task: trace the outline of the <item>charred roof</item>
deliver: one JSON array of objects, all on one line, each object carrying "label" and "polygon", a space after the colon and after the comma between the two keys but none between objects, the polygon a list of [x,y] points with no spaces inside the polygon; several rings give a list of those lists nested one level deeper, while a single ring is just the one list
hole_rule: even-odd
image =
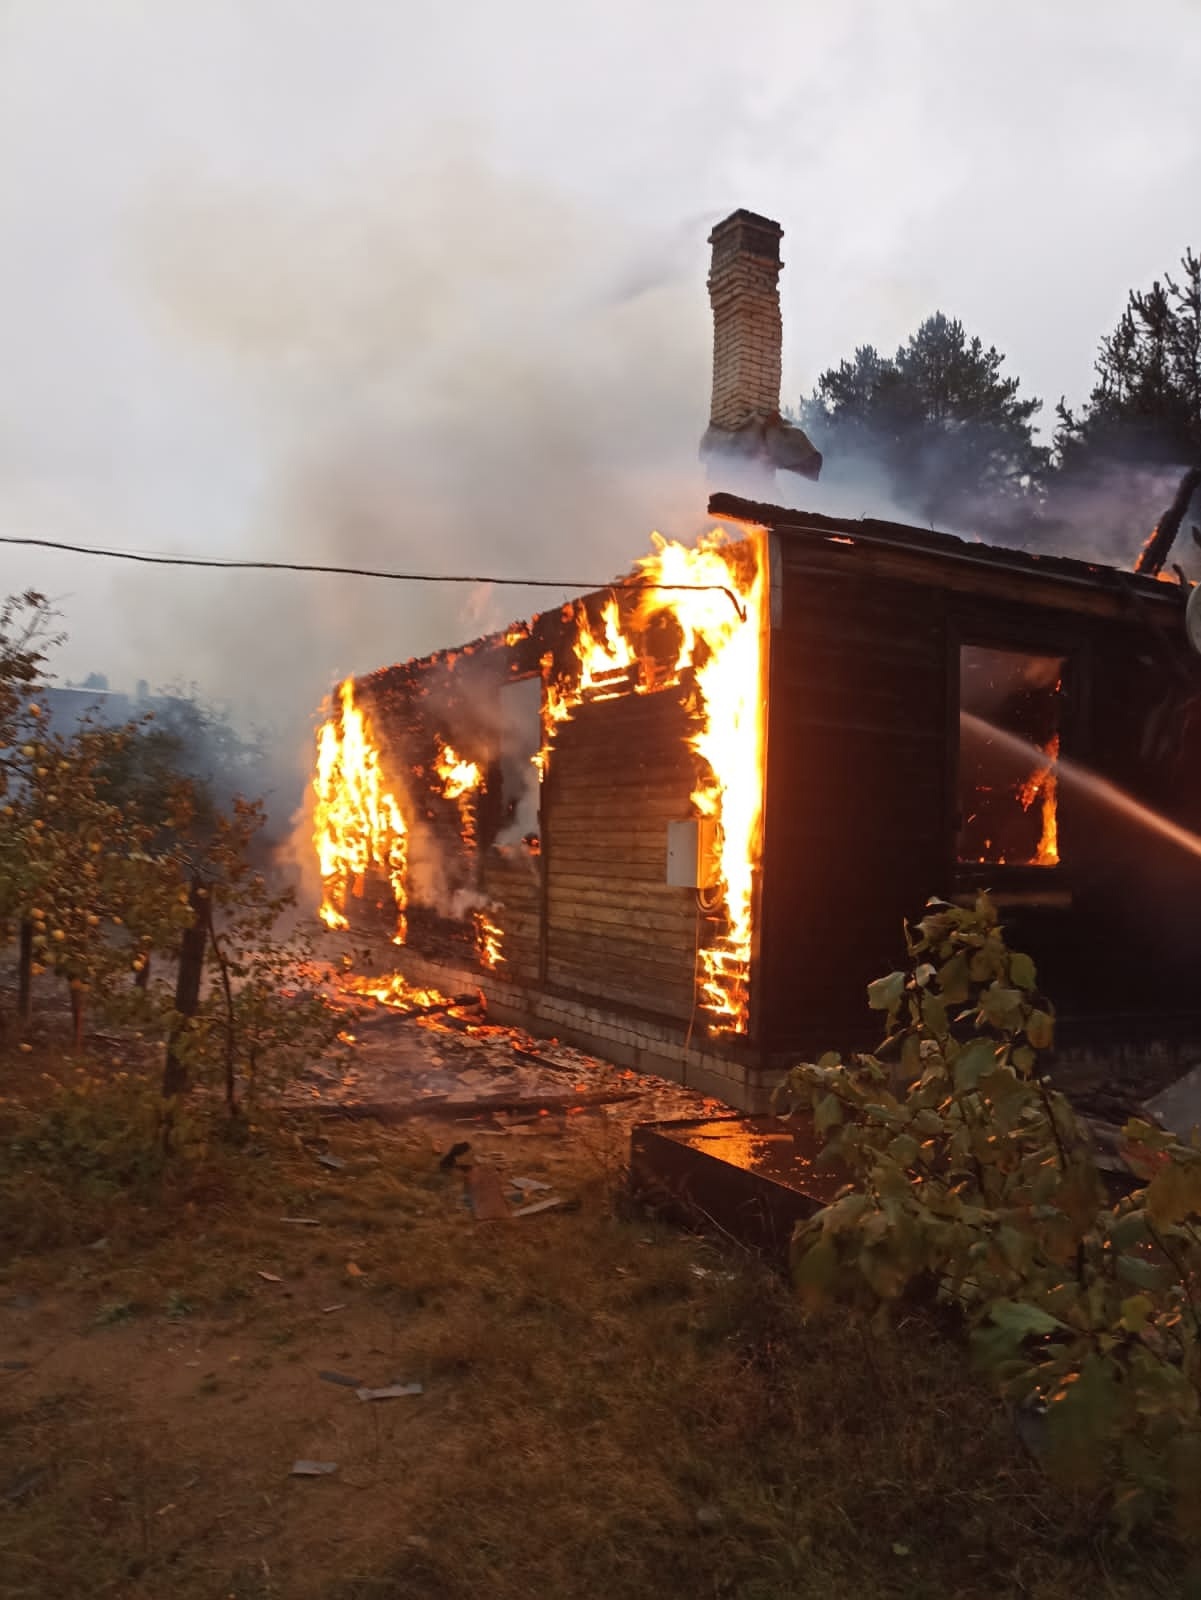
[{"label": "charred roof", "polygon": [[721,491],[710,496],[707,509],[718,520],[764,527],[790,540],[805,541],[834,550],[841,546],[886,552],[903,562],[909,556],[928,573],[931,556],[945,564],[947,572],[962,566],[1018,574],[1059,585],[1082,586],[1120,601],[1133,599],[1163,603],[1183,612],[1189,590],[1174,580],[1150,577],[1102,563],[1037,551],[1011,549],[947,533],[884,520],[842,518],[747,499]]}]

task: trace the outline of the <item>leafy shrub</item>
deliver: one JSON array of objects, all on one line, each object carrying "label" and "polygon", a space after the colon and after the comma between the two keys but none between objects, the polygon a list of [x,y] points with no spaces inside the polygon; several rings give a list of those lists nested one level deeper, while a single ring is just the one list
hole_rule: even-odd
[{"label": "leafy shrub", "polygon": [[799,1293],[811,1308],[849,1300],[884,1319],[909,1296],[931,1294],[963,1313],[976,1356],[1007,1398],[1042,1418],[1047,1466],[1072,1486],[1102,1495],[1126,1531],[1172,1504],[1181,1531],[1201,1535],[1201,1152],[1140,1121],[1127,1126],[1131,1159],[1148,1182],[1115,1206],[1108,1205],[1086,1134],[1043,1070],[1054,1032],[1054,1010],[1039,990],[1033,961],[1007,947],[992,903],[983,896],[971,910],[932,900],[917,927],[905,929],[911,966],[868,985],[868,1004],[886,1017],[886,1035],[877,1052],[795,1066],[781,1092],[786,1107],[809,1109],[826,1145],[821,1159],[841,1166],[849,1182],[832,1204],[798,1228],[792,1254]]}]

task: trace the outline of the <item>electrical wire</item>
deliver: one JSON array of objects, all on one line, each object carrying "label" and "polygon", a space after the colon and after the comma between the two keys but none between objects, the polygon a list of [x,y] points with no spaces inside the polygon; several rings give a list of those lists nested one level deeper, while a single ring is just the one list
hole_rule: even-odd
[{"label": "electrical wire", "polygon": [[746,618],[745,609],[732,589],[718,584],[659,583],[637,576],[615,583],[586,581],[475,575],[417,573],[321,564],[276,561],[181,556],[94,547],[28,536],[0,535],[0,544],[38,548],[153,565],[238,570],[281,571],[360,577],[412,583],[478,584],[515,587],[556,589],[584,593],[614,588],[651,589],[661,591],[714,592],[726,594],[742,621]]}]

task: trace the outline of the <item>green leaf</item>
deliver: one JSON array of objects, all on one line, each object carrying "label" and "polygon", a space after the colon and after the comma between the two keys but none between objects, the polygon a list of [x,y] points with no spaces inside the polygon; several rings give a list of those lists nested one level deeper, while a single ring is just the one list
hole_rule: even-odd
[{"label": "green leaf", "polygon": [[1109,1230],[1110,1240],[1117,1249],[1124,1250],[1135,1244],[1145,1241],[1149,1236],[1146,1213],[1140,1208],[1131,1211],[1116,1219]]},{"label": "green leaf", "polygon": [[1022,997],[1019,990],[1002,986],[999,982],[995,982],[981,993],[980,1002],[981,1010],[990,1024],[1001,1029],[1012,1029],[1020,1026],[1022,1019]]},{"label": "green leaf", "polygon": [[1117,1276],[1123,1281],[1140,1288],[1162,1291],[1172,1279],[1173,1274],[1169,1268],[1159,1265],[1144,1257],[1123,1253],[1118,1256],[1115,1268]]},{"label": "green leaf", "polygon": [[1019,1333],[1022,1337],[1033,1334],[1048,1334],[1063,1326],[1060,1321],[1042,1308],[1026,1302],[1004,1300],[998,1302],[991,1308],[990,1317],[994,1324],[1012,1333]]},{"label": "green leaf", "polygon": [[839,1269],[839,1260],[837,1248],[831,1239],[823,1235],[799,1255],[794,1268],[794,1282],[802,1302],[812,1309],[820,1306],[826,1302]]},{"label": "green leaf", "polygon": [[902,1075],[908,1083],[912,1083],[921,1075],[922,1067],[920,1040],[916,1034],[910,1033],[905,1036],[901,1047],[900,1060]]},{"label": "green leaf", "polygon": [[954,1079],[957,1092],[968,1093],[974,1091],[981,1078],[991,1073],[996,1063],[996,1047],[993,1041],[983,1038],[975,1038],[966,1043],[955,1058],[954,1067]]},{"label": "green leaf", "polygon": [[942,1001],[933,994],[925,993],[921,1003],[921,1015],[924,1026],[938,1038],[945,1038],[948,1031],[946,1008]]},{"label": "green leaf", "polygon": [[1011,953],[1009,964],[1009,980],[1019,988],[1029,991],[1036,989],[1036,971],[1034,963],[1028,955],[1019,952]]},{"label": "green leaf", "polygon": [[824,1136],[829,1129],[843,1123],[843,1110],[842,1103],[836,1095],[829,1093],[817,1102],[814,1108],[814,1125],[819,1136]]},{"label": "green leaf", "polygon": [[945,963],[938,974],[940,986],[945,1003],[949,1005],[961,1004],[968,999],[970,991],[970,980],[967,959],[961,951]]},{"label": "green leaf", "polygon": [[1146,1187],[1146,1206],[1149,1217],[1158,1225],[1171,1224],[1201,1213],[1201,1163],[1186,1156],[1182,1159],[1170,1157],[1167,1162]]},{"label": "green leaf", "polygon": [[908,1168],[917,1158],[920,1148],[918,1141],[912,1135],[905,1133],[900,1133],[889,1144],[887,1148],[888,1155],[902,1168]]},{"label": "green leaf", "polygon": [[973,1331],[971,1341],[974,1356],[981,1365],[994,1370],[1024,1357],[1023,1344],[1028,1337],[1043,1337],[1063,1327],[1059,1321],[1040,1308],[1027,1303],[1005,1299],[996,1301],[989,1309],[987,1322]]},{"label": "green leaf", "polygon": [[1145,1295],[1140,1293],[1124,1299],[1121,1303],[1121,1319],[1124,1326],[1132,1333],[1138,1333],[1144,1326],[1154,1308],[1153,1302]]},{"label": "green leaf", "polygon": [[867,986],[868,1005],[872,1010],[888,1011],[898,1004],[904,992],[905,984],[905,974],[900,971],[894,971],[885,977],[874,981]]},{"label": "green leaf", "polygon": [[917,985],[924,988],[929,984],[931,978],[935,976],[936,970],[933,964],[926,962],[918,965],[914,974]]},{"label": "green leaf", "polygon": [[1025,1023],[1026,1036],[1031,1046],[1037,1049],[1048,1049],[1053,1042],[1054,1032],[1053,1018],[1045,1011],[1035,1009],[1030,1014]]}]

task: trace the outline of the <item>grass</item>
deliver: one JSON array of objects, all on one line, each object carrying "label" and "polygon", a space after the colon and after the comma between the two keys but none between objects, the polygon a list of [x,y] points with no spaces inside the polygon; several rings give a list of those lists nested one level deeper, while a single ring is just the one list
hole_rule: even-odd
[{"label": "grass", "polygon": [[[325,1600],[729,1597],[733,1600],[1024,1597],[1181,1595],[1179,1551],[1117,1545],[1084,1505],[1066,1502],[1026,1460],[1002,1412],[966,1369],[960,1351],[916,1319],[887,1339],[854,1322],[803,1323],[784,1285],[750,1261],[619,1211],[620,1147],[601,1123],[577,1117],[569,1134],[475,1141],[510,1174],[540,1177],[579,1199],[579,1210],[486,1225],[464,1207],[460,1174],[439,1172],[436,1156],[462,1129],[276,1123],[233,1143],[201,1121],[166,1169],[146,1152],[137,1088],[95,1071],[91,1081],[28,1056],[0,1059],[0,1361],[26,1364],[0,1369],[0,1596],[32,1600],[84,1596]],[[320,1371],[375,1383],[421,1381],[423,1396],[366,1404]],[[332,1477],[290,1478],[294,1458],[337,1461]],[[334,1173],[316,1162],[317,1138],[328,1135],[347,1167]],[[72,1083],[66,1101],[38,1071]]]}]

